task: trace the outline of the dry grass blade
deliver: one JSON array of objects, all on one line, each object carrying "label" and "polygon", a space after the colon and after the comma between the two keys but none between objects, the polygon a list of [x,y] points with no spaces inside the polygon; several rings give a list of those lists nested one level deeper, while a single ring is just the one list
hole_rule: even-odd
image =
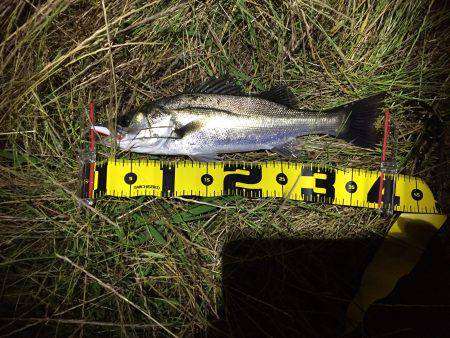
[{"label": "dry grass blade", "polygon": [[83,268],[73,262],[67,257],[56,254],[56,258],[57,257],[65,261],[77,269],[81,271],[89,277],[93,279],[97,282],[103,287],[109,291],[110,291],[119,298],[127,303],[136,309],[140,312],[146,317],[157,325],[170,335],[174,337],[178,337],[173,333],[165,326],[155,319],[149,314],[139,306],[134,303],[120,293],[111,286],[105,283],[95,276]]}]

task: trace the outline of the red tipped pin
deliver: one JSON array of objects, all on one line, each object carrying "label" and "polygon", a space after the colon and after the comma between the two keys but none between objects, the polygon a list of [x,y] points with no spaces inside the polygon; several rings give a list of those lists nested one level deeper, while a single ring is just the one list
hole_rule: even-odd
[{"label": "red tipped pin", "polygon": [[[386,108],[385,113],[384,136],[383,138],[382,157],[382,162],[386,162],[386,155],[387,141],[389,133],[389,112]],[[385,173],[381,172],[379,189],[378,204],[378,208],[381,208],[383,187],[384,181],[384,174]]]},{"label": "red tipped pin", "polygon": [[[93,198],[93,194],[94,174],[94,164],[91,160],[90,164],[89,183],[89,198],[91,199]],[[91,127],[90,130],[90,149],[91,153],[93,153],[95,149],[95,140],[94,129]],[[94,104],[92,100],[90,103],[90,114],[89,114],[91,126],[92,126],[94,125]]]}]

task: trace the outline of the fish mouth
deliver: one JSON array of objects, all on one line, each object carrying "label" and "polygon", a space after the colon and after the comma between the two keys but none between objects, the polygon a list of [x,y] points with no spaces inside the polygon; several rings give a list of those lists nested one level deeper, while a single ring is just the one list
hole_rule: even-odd
[{"label": "fish mouth", "polygon": [[90,127],[100,136],[100,137],[105,139],[109,139],[113,137],[117,140],[119,140],[123,139],[124,135],[118,130],[114,133],[113,133],[106,127],[99,125],[95,126]]}]

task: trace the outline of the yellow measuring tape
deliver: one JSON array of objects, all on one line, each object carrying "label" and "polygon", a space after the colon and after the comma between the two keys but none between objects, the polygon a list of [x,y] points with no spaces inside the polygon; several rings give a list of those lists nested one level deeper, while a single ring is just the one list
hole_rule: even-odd
[{"label": "yellow measuring tape", "polygon": [[[220,162],[210,163],[186,161],[176,161],[109,159],[95,164],[94,187],[94,199],[105,195],[121,197],[150,196],[200,196],[204,197],[230,195],[240,195],[248,197],[271,197],[367,208],[378,208],[381,172],[361,169],[337,168],[327,165],[280,162],[249,163],[243,162]],[[359,290],[349,306],[347,316],[347,330],[354,328],[363,320],[364,313],[373,302],[389,294],[399,279],[413,269],[432,234],[444,224],[446,216],[441,214],[440,210],[429,187],[422,179],[398,174],[392,175],[384,174],[381,208],[402,213],[391,228],[372,261],[365,270]],[[431,229],[426,236],[421,229]],[[88,190],[85,186],[83,192],[87,194]]]},{"label": "yellow measuring tape", "polygon": [[[378,208],[380,180],[380,172],[361,169],[336,168],[326,165],[279,162],[250,163],[242,162],[214,162],[210,163],[186,161],[171,162],[173,161],[109,159],[96,164],[94,180],[94,198],[105,195],[121,197],[150,196],[199,196],[204,197],[228,195],[240,195],[248,197],[282,197],[299,200],[357,207]],[[426,214],[439,214],[440,210],[429,187],[422,179],[398,174],[384,176],[382,204],[393,203],[393,211]]]}]

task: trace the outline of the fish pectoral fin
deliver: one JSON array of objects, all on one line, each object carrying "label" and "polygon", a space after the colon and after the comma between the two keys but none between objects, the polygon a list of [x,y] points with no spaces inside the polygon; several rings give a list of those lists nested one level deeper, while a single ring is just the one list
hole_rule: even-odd
[{"label": "fish pectoral fin", "polygon": [[220,158],[217,153],[211,153],[207,154],[192,154],[188,156],[194,161],[203,162],[216,162],[220,161]]},{"label": "fish pectoral fin", "polygon": [[295,139],[293,140],[283,144],[278,145],[272,148],[271,150],[275,152],[281,156],[287,158],[295,158],[299,157],[299,155],[300,151],[296,148],[299,146],[303,143],[300,139]]},{"label": "fish pectoral fin", "polygon": [[188,123],[183,126],[174,129],[173,132],[177,139],[178,138],[183,138],[186,134],[199,130],[202,126],[202,125],[201,121],[197,120],[196,121],[192,121]]}]

